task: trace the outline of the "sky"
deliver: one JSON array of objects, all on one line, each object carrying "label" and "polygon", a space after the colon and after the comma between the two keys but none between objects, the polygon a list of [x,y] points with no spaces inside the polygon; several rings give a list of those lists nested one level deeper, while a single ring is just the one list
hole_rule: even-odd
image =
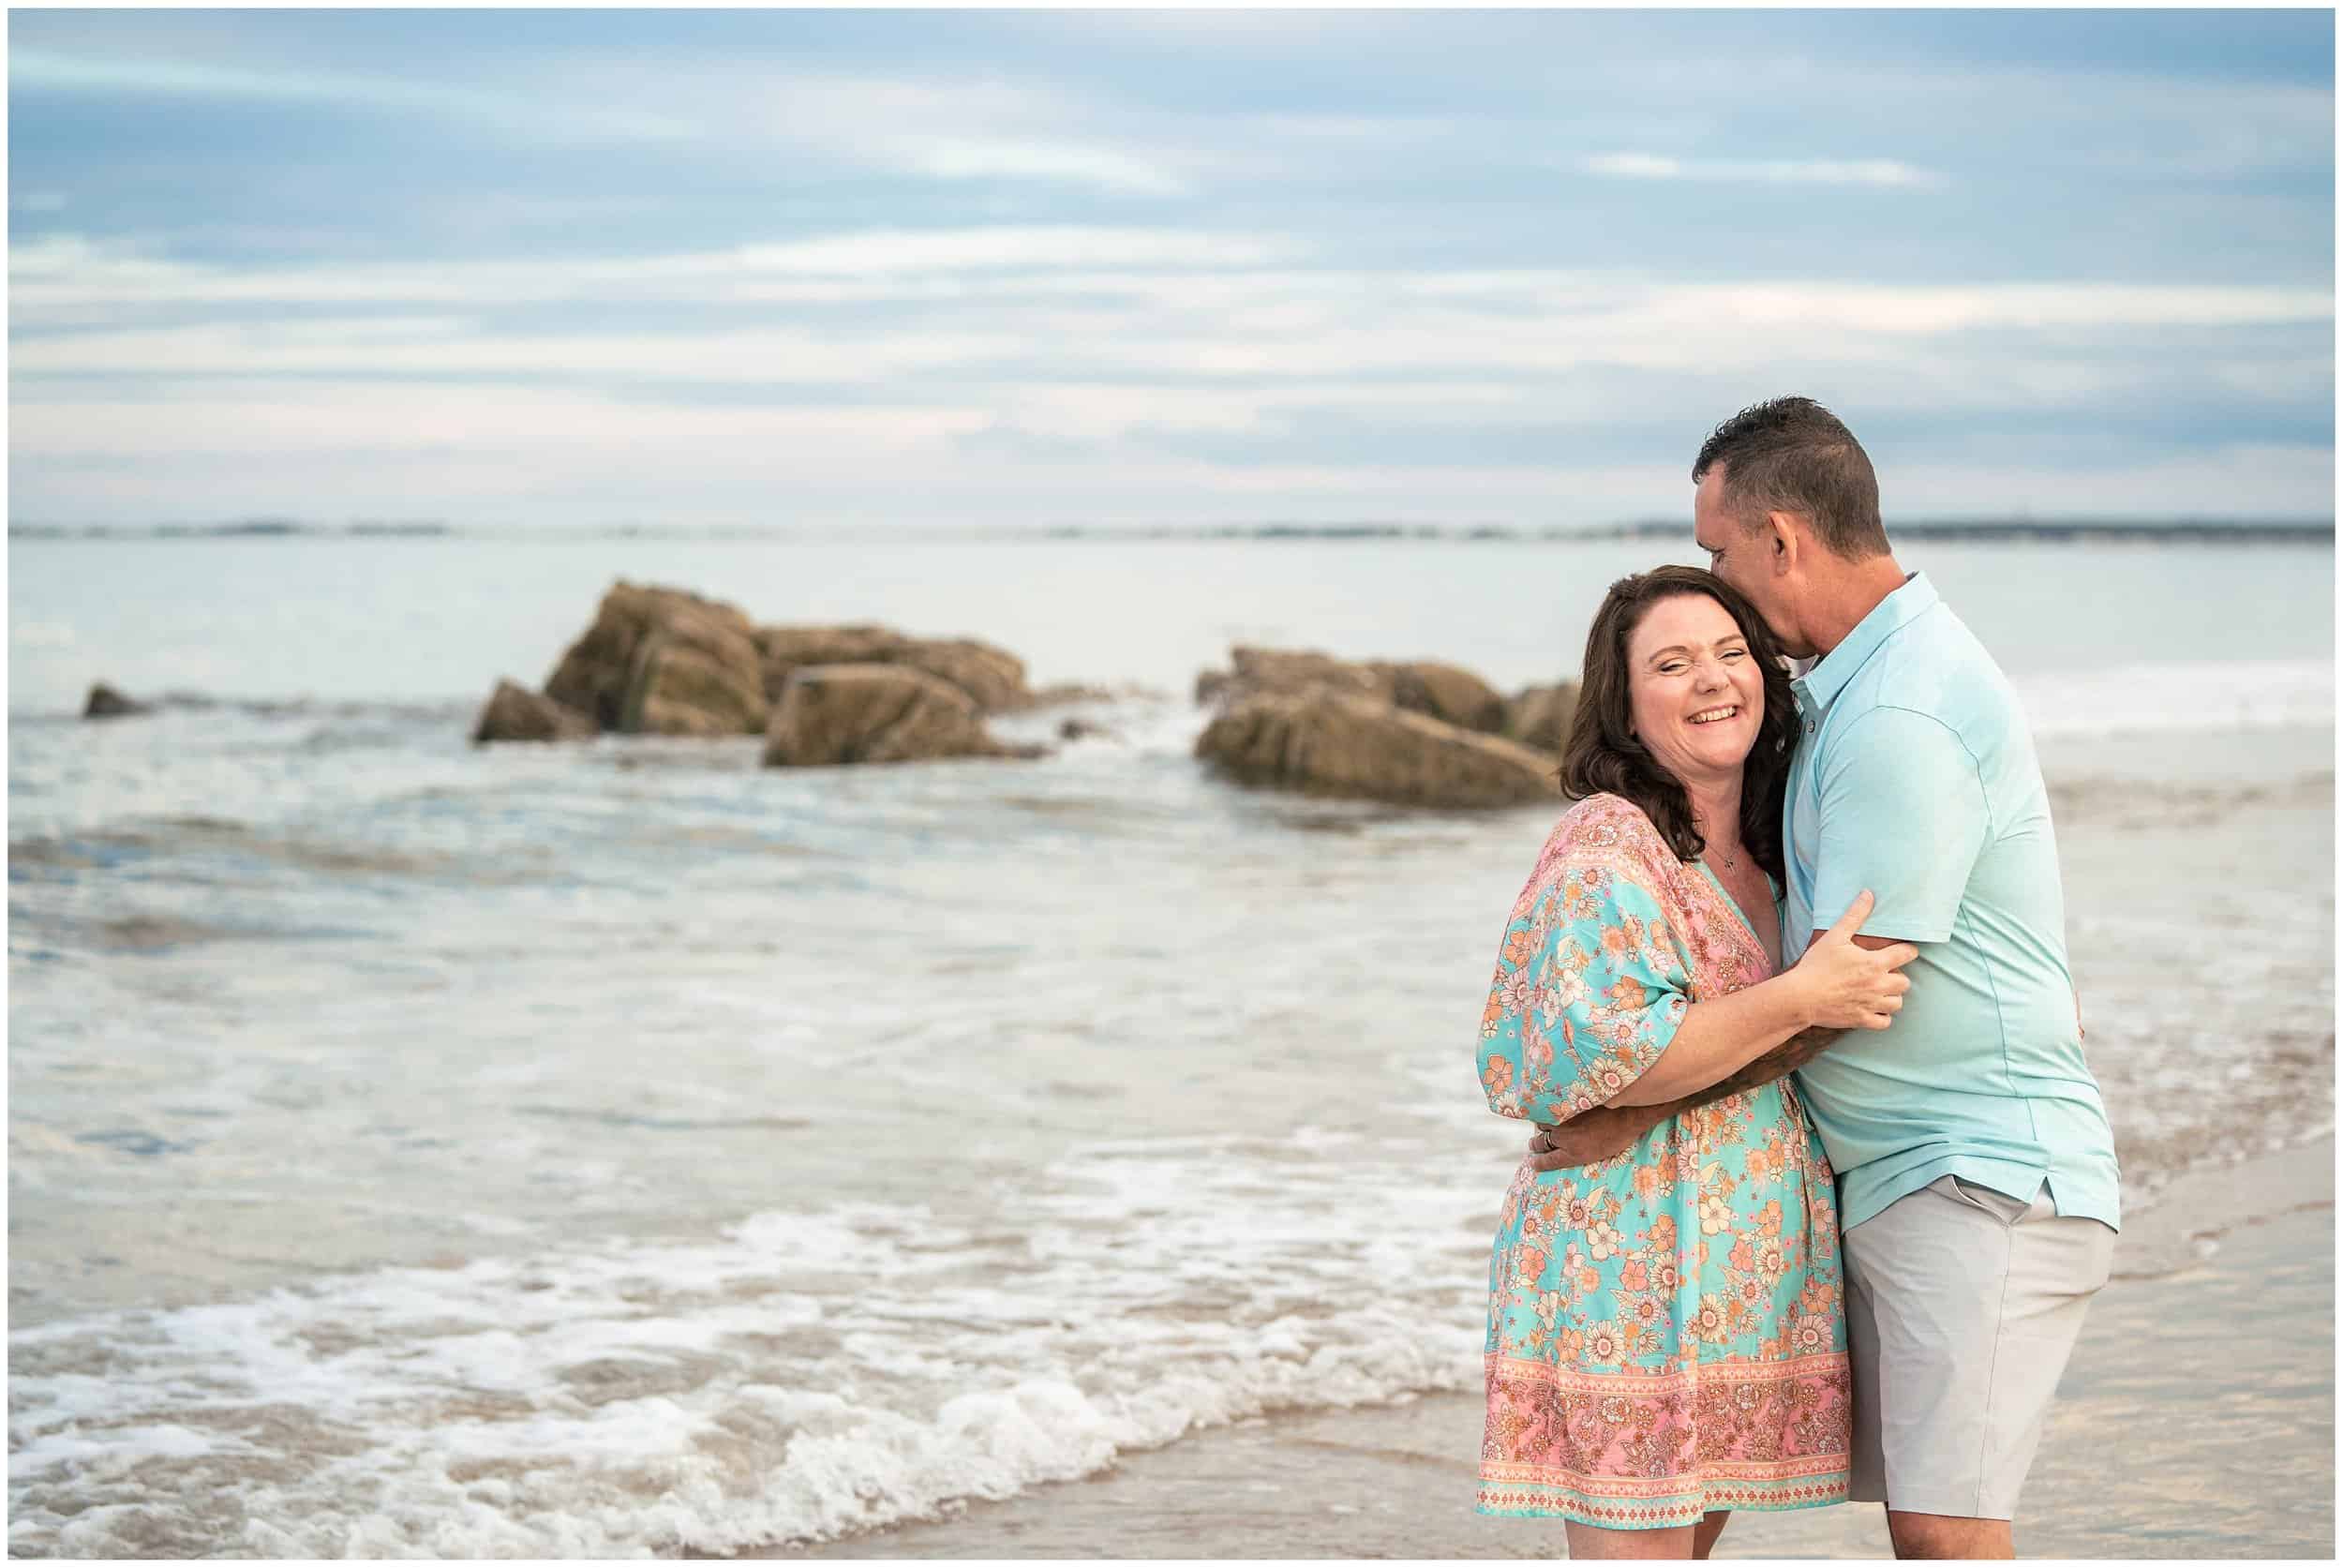
[{"label": "sky", "polygon": [[210,522],[260,516],[488,526],[1070,527],[1382,522],[1548,527],[1690,515],[1689,465],[1708,428],[1747,402],[1798,391],[1840,412],[1873,456],[1888,516],[2333,516],[2335,495],[2335,20],[2332,11],[13,11],[8,16],[10,520],[55,526]]}]

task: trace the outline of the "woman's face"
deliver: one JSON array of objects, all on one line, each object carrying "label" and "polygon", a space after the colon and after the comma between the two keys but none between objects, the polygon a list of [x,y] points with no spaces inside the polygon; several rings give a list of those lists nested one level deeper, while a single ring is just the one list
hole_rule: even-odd
[{"label": "woman's face", "polygon": [[1738,774],[1758,734],[1764,705],[1763,676],[1736,620],[1718,602],[1703,593],[1683,593],[1652,605],[1627,638],[1632,725],[1637,738],[1662,766],[1685,784],[1722,782]]}]

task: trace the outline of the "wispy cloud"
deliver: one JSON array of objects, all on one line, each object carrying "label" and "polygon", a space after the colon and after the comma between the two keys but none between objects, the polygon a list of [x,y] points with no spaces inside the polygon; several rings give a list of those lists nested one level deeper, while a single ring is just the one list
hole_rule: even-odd
[{"label": "wispy cloud", "polygon": [[564,61],[558,79],[565,94],[636,106],[647,114],[689,120],[716,157],[745,150],[789,149],[813,153],[839,165],[947,181],[1028,181],[1127,196],[1172,197],[1190,190],[1195,174],[1216,160],[1184,138],[1184,129],[1067,87],[1007,77],[773,68],[769,62],[671,52],[620,66],[595,60]]},{"label": "wispy cloud", "polygon": [[1708,182],[1753,182],[1768,184],[1850,185],[1895,187],[1922,187],[1945,184],[1944,175],[1894,159],[1815,160],[1702,160],[1643,153],[1622,152],[1595,155],[1579,159],[1577,165],[1585,172],[1610,178]]},{"label": "wispy cloud", "polygon": [[33,88],[150,97],[261,100],[331,108],[356,107],[482,122],[530,138],[583,136],[624,141],[677,139],[692,133],[688,122],[665,116],[524,97],[510,92],[472,89],[435,82],[325,70],[281,71],[233,67],[191,61],[77,55],[17,47],[7,55],[11,90]]},{"label": "wispy cloud", "polygon": [[844,162],[946,180],[997,179],[1067,183],[1114,192],[1171,197],[1188,189],[1188,181],[1165,162],[1165,149],[1138,147],[1085,127],[1100,117],[1097,107],[1059,91],[999,82],[940,82],[915,78],[761,70],[745,80],[737,60],[681,61],[667,80],[592,62],[555,63],[533,82],[427,81],[333,70],[255,69],[189,60],[92,56],[24,48],[8,56],[9,80],[13,88],[284,103],[336,111],[355,108],[489,126],[522,139],[689,142],[705,146],[775,144],[817,149]]},{"label": "wispy cloud", "polygon": [[[948,400],[842,407],[677,409],[597,393],[466,386],[343,386],[323,396],[259,385],[213,390],[184,403],[111,400],[35,405],[13,420],[17,515],[52,521],[206,517],[262,510],[333,520],[383,510],[503,524],[557,515],[606,521],[642,515],[678,523],[1081,521],[1093,524],[1381,518],[1589,522],[1683,510],[1689,502],[1685,451],[1640,459],[1530,455],[1508,461],[1423,462],[1401,455],[1312,457],[1297,453],[1241,463],[1128,442],[1038,464],[992,409]],[[2145,460],[2122,453],[2090,462],[1898,460],[1886,469],[1889,505],[1899,518],[2028,509],[2038,515],[2168,513],[2179,508],[2268,515],[2317,513],[2336,484],[2333,450],[2247,441]],[[1679,444],[1696,443],[1701,419],[1679,408]],[[1874,454],[1903,456],[1874,436]]]},{"label": "wispy cloud", "polygon": [[7,271],[20,324],[37,324],[42,307],[338,304],[482,306],[558,298],[620,306],[649,299],[807,305],[960,300],[995,321],[1005,299],[1044,305],[1093,300],[1207,316],[1273,341],[1328,323],[1386,324],[1395,334],[1451,305],[1470,313],[1436,321],[1469,341],[1528,333],[1547,318],[1576,327],[1587,348],[1606,348],[1605,322],[1633,336],[1677,337],[1737,322],[1758,328],[1916,336],[2002,327],[2236,326],[2332,321],[2336,298],[2330,290],[2282,285],[2151,284],[2102,281],[1901,285],[1835,277],[1763,283],[1657,283],[1607,272],[1539,269],[1362,268],[1330,265],[1291,235],[1167,229],[1007,225],[963,229],[857,231],[722,249],[565,261],[556,268],[521,259],[436,265],[237,267],[174,261],[74,235],[52,235],[11,246]]},{"label": "wispy cloud", "polygon": [[902,144],[904,164],[919,172],[946,179],[1018,178],[1070,181],[1112,191],[1176,196],[1187,188],[1186,182],[1147,160],[1110,148],[1048,142],[939,140]]},{"label": "wispy cloud", "polygon": [[850,231],[793,241],[748,243],[719,250],[565,259],[557,264],[521,258],[446,263],[233,266],[174,261],[74,234],[53,234],[12,245],[8,254],[10,301],[16,326],[38,325],[50,312],[68,311],[79,321],[97,306],[129,310],[231,306],[496,304],[569,300],[638,305],[647,301],[817,303],[959,297],[1003,275],[1029,276],[1120,267],[1204,271],[1252,268],[1291,260],[1304,248],[1287,236],[1189,230],[1066,225],[1007,225],[963,229]]}]

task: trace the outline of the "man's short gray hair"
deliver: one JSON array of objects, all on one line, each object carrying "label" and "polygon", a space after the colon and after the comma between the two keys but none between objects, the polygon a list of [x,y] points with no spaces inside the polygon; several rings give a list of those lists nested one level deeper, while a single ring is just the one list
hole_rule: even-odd
[{"label": "man's short gray hair", "polygon": [[1701,448],[1691,474],[1697,484],[1713,469],[1722,469],[1724,503],[1745,528],[1754,528],[1769,511],[1791,513],[1808,517],[1824,545],[1839,557],[1858,561],[1888,553],[1889,546],[1881,518],[1875,475],[1867,455],[1846,426],[1814,400],[1793,395],[1747,407],[1714,428]]}]

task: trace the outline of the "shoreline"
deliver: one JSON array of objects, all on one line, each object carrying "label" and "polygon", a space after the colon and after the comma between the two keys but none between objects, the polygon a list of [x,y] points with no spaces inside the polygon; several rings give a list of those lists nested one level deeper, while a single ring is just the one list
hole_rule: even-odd
[{"label": "shoreline", "polygon": [[[2334,1553],[2334,1280],[2336,1137],[2332,1129],[2295,1145],[2172,1177],[2150,1207],[2127,1219],[2112,1280],[2095,1305],[2062,1385],[2018,1522],[2022,1555],[2080,1557],[2331,1557]],[[1470,1509],[1483,1404],[1477,1392],[1428,1394],[1394,1406],[1288,1413],[1192,1433],[1160,1449],[1125,1454],[1097,1474],[825,1543],[777,1544],[727,1554],[746,1558],[1556,1558],[1564,1555],[1560,1523],[1484,1517]],[[1729,1527],[1717,1557],[1887,1557],[1881,1511],[1859,1505],[1746,1516]],[[2209,1355],[2219,1363],[2218,1387],[2193,1381]],[[2104,1460],[2120,1436],[2120,1463]]]}]

